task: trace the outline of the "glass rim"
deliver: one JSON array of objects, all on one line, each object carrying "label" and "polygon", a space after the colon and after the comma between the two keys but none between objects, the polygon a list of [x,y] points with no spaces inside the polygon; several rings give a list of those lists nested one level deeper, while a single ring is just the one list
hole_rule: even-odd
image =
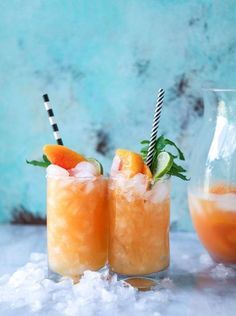
[{"label": "glass rim", "polygon": [[204,91],[215,92],[236,92],[236,88],[214,88],[206,87],[202,87],[203,92]]},{"label": "glass rim", "polygon": [[69,175],[68,176],[64,175],[46,175],[46,178],[50,178],[63,179],[71,179],[82,180],[86,180],[97,179],[102,178],[106,179],[107,177],[103,175],[93,176],[81,177],[77,177]]},{"label": "glass rim", "polygon": [[[157,183],[160,182],[164,182],[169,180],[171,179],[171,175],[164,175],[164,176],[158,179],[159,180],[155,182]],[[116,180],[122,178],[122,174],[121,176],[119,175],[113,176],[109,175],[108,178],[108,179],[112,179]],[[130,178],[125,178],[124,176],[125,180],[131,180],[134,176]],[[149,180],[153,181],[153,178],[151,179],[146,176],[146,179]],[[141,174],[143,173],[139,173],[137,174]]]}]

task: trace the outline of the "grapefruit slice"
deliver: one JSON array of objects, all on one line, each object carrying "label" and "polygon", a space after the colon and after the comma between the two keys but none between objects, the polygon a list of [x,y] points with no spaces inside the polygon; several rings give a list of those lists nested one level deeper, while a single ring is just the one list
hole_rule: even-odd
[{"label": "grapefruit slice", "polygon": [[51,163],[59,166],[65,169],[70,169],[75,167],[78,163],[86,160],[83,156],[65,146],[52,144],[48,144],[43,147],[43,152]]},{"label": "grapefruit slice", "polygon": [[134,176],[139,173],[143,173],[144,163],[142,158],[141,155],[138,154],[134,152],[124,149],[117,149],[116,151],[116,155],[120,158],[121,162],[119,168],[119,169],[123,174],[129,178],[133,177]]}]

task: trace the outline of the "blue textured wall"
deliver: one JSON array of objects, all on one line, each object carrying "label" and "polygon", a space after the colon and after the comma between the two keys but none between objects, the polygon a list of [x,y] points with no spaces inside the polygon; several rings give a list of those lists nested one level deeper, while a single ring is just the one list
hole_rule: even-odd
[{"label": "blue textured wall", "polygon": [[[236,43],[235,28],[236,4],[234,0],[219,1],[149,0],[122,0],[118,1],[106,0],[73,0],[69,1],[43,0],[13,0],[0,2],[0,43],[1,47],[0,60],[0,144],[1,148],[0,161],[0,217],[2,221],[10,220],[12,211],[15,207],[19,211],[21,206],[33,212],[45,213],[45,182],[43,170],[25,165],[25,158],[39,158],[43,144],[54,142],[42,102],[41,95],[47,91],[54,105],[54,109],[65,144],[90,156],[95,156],[103,162],[107,169],[110,165],[115,147],[125,147],[135,150],[139,149],[138,141],[149,136],[153,110],[157,89],[163,86],[166,90],[166,100],[162,116],[160,131],[176,141],[186,152],[188,157],[193,145],[193,137],[199,127],[203,112],[200,87],[206,81],[214,82],[219,85],[236,86]],[[173,183],[172,223],[180,229],[191,229],[186,200],[186,184],[176,179]]]}]

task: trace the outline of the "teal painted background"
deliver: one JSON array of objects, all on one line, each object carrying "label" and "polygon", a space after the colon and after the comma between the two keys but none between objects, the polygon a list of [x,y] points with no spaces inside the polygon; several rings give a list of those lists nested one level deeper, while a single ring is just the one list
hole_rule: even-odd
[{"label": "teal painted background", "polygon": [[[195,1],[119,0],[68,1],[50,0],[0,1],[0,119],[0,168],[0,218],[2,222],[11,221],[13,211],[21,214],[25,210],[45,216],[45,182],[44,171],[25,164],[25,158],[39,158],[43,144],[54,142],[52,134],[42,102],[41,94],[47,92],[50,96],[61,132],[65,144],[87,155],[96,157],[102,161],[108,171],[116,146],[139,150],[138,141],[149,136],[154,104],[158,87],[166,88],[165,106],[163,110],[160,131],[176,141],[185,151],[189,159],[194,137],[202,121],[203,109],[200,87],[209,81],[219,86],[236,86],[236,36],[235,30],[236,4],[234,0],[218,1]],[[174,179],[173,184],[172,222],[173,228],[185,230],[191,229],[186,199],[186,184]]]}]

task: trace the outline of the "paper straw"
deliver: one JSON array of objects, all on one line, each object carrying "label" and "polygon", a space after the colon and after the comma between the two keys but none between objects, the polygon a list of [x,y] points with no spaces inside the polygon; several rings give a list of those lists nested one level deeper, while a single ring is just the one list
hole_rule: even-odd
[{"label": "paper straw", "polygon": [[59,132],[58,126],[56,122],[52,107],[51,107],[48,95],[46,94],[44,94],[43,97],[45,108],[48,114],[49,121],[51,126],[53,130],[53,134],[56,141],[58,145],[63,145],[63,142]]},{"label": "paper straw", "polygon": [[157,133],[159,125],[162,107],[163,103],[164,95],[165,92],[164,89],[160,89],[158,92],[157,102],[156,103],[155,110],[152,127],[150,139],[146,161],[146,165],[147,163],[148,167],[151,167],[153,160],[153,156],[155,148],[155,145],[157,137]]}]

